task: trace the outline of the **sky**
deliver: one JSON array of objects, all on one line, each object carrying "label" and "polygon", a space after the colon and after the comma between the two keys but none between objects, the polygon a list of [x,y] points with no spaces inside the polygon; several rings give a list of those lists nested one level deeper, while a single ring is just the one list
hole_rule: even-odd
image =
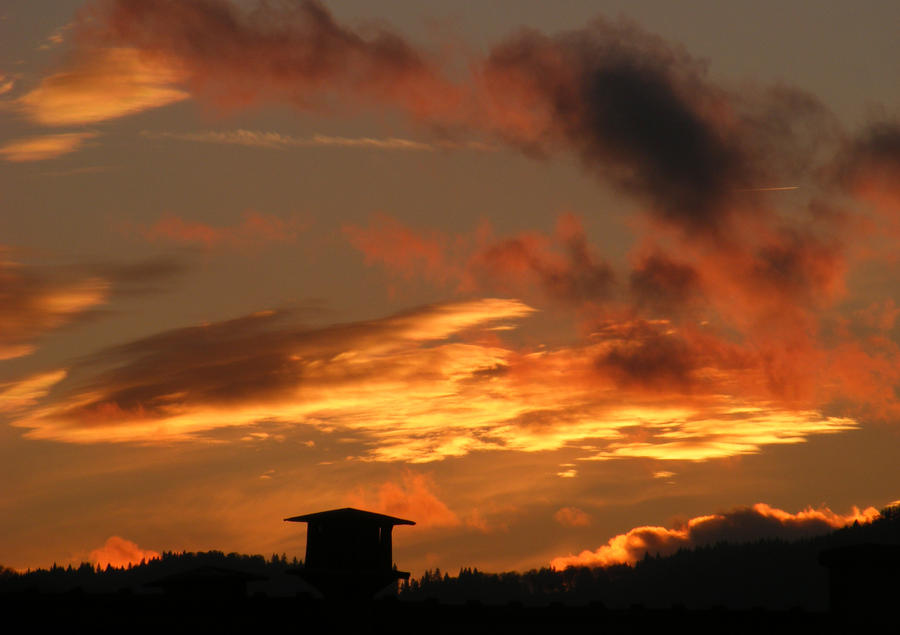
[{"label": "sky", "polygon": [[900,48],[896,2],[537,2],[138,0],[32,2],[7,0],[0,16],[0,564],[21,569],[84,561],[128,563],[168,550],[304,555],[305,531],[285,517],[351,505],[417,521],[394,532],[394,558],[403,570],[509,569],[623,562],[717,540],[810,535],[868,518],[900,497],[896,452],[900,414],[900,188]]}]

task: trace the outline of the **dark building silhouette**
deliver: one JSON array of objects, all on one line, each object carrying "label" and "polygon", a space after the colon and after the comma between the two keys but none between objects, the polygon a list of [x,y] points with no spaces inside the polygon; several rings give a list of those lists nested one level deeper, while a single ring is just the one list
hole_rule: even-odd
[{"label": "dark building silhouette", "polygon": [[900,545],[859,544],[833,548],[823,551],[819,557],[819,562],[827,568],[829,573],[829,606],[832,611],[845,615],[882,617],[889,611],[893,611],[900,596]]},{"label": "dark building silhouette", "polygon": [[416,525],[413,521],[351,508],[344,508],[287,518],[286,522],[307,522],[307,541],[304,567],[295,571],[299,576],[318,590],[327,598],[361,599],[370,597],[400,579],[409,579],[409,573],[396,570],[393,566],[392,555],[392,530],[395,525]]}]

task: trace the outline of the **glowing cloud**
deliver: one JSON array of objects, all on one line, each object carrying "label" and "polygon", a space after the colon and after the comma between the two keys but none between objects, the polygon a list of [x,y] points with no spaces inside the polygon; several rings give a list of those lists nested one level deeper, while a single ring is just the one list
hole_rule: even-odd
[{"label": "glowing cloud", "polygon": [[595,551],[584,551],[579,554],[553,558],[550,567],[559,570],[572,566],[604,567],[621,564],[634,564],[647,553],[669,555],[681,549],[722,542],[748,542],[765,538],[793,539],[822,534],[855,522],[870,522],[878,516],[877,509],[870,507],[861,511],[855,507],[846,515],[838,514],[826,507],[806,509],[794,514],[759,502],[751,507],[738,507],[723,513],[696,517],[672,529],[656,526],[637,527],[614,537]]},{"label": "glowing cloud", "polygon": [[111,536],[106,541],[103,546],[91,551],[90,558],[91,562],[99,567],[126,568],[151,560],[161,558],[157,551],[141,549],[136,543],[117,536]]},{"label": "glowing cloud", "polygon": [[424,475],[406,471],[399,483],[391,481],[382,484],[374,492],[361,490],[352,495],[347,502],[351,505],[394,516],[413,520],[421,527],[443,527],[460,525],[460,520],[434,492],[434,484]]},{"label": "glowing cloud", "polygon": [[19,381],[4,384],[0,383],[0,413],[22,411],[34,405],[41,399],[47,395],[51,388],[66,376],[66,370],[57,370],[28,377]]},{"label": "glowing cloud", "polygon": [[28,162],[52,159],[75,151],[82,147],[86,141],[96,137],[96,133],[66,133],[62,134],[44,135],[19,139],[7,142],[0,147],[0,157],[11,162]]},{"label": "glowing cloud", "polygon": [[127,115],[177,102],[189,98],[187,93],[173,86],[182,76],[180,72],[161,58],[131,48],[117,47],[80,52],[64,70],[46,77],[37,87],[17,99],[16,104],[32,121],[49,126],[61,126],[94,123]]},{"label": "glowing cloud", "polygon": [[[267,311],[227,322],[174,330],[101,352],[72,368],[51,397],[17,416],[13,424],[29,429],[27,437],[83,443],[110,442],[156,443],[214,435],[216,430],[260,422],[316,426],[356,440],[366,449],[357,459],[419,463],[465,455],[476,450],[545,451],[576,445],[586,460],[648,455],[663,459],[700,460],[757,452],[767,444],[801,442],[809,435],[854,429],[855,421],[724,397],[717,382],[690,398],[672,392],[622,386],[598,373],[596,362],[612,344],[602,340],[587,346],[528,352],[505,347],[496,339],[498,322],[521,319],[534,311],[516,300],[486,299],[476,301],[432,306],[377,320],[312,329],[284,326],[285,315]],[[579,471],[571,467],[562,476],[576,476]]]}]

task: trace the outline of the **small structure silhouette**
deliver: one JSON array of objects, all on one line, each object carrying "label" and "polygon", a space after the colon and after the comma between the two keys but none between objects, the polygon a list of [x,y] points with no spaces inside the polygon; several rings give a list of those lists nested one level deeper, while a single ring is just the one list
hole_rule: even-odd
[{"label": "small structure silhouette", "polygon": [[368,599],[399,579],[409,579],[409,573],[396,570],[392,563],[392,530],[395,525],[416,525],[413,521],[351,508],[343,508],[287,518],[285,522],[307,522],[307,536],[306,555],[303,567],[294,572],[329,599]]}]

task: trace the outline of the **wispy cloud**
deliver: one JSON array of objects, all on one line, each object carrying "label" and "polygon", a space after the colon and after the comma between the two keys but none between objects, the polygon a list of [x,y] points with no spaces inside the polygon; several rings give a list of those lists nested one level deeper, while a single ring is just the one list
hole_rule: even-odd
[{"label": "wispy cloud", "polygon": [[183,271],[183,264],[163,259],[123,265],[119,264],[74,265],[67,267],[42,266],[20,263],[8,258],[0,247],[0,360],[19,357],[33,353],[36,340],[48,333],[89,315],[114,297],[153,291],[162,282]]},{"label": "wispy cloud", "polygon": [[[230,226],[217,226],[197,221],[186,220],[174,215],[166,215],[151,226],[134,228],[143,238],[150,242],[166,242],[184,245],[197,245],[209,248],[220,246],[237,247],[249,247],[271,243],[287,243],[295,241],[299,232],[305,229],[306,223],[295,217],[287,219],[254,211],[244,212],[241,222]],[[130,234],[131,228],[125,228]]]},{"label": "wispy cloud", "polygon": [[170,139],[193,142],[235,145],[259,148],[276,149],[324,147],[408,151],[420,151],[431,152],[440,150],[465,149],[469,150],[488,151],[494,148],[480,142],[460,142],[445,140],[428,142],[392,137],[385,138],[332,136],[317,134],[307,137],[299,137],[280,133],[237,129],[238,130],[193,132],[181,133],[142,131],[142,136],[154,139]]},{"label": "wispy cloud", "polygon": [[4,298],[0,306],[0,360],[27,355],[33,351],[33,343],[37,338],[74,320],[89,310],[106,302],[110,294],[111,284],[109,280],[99,276],[69,274],[57,270],[26,266],[7,260],[0,260],[0,297]]},{"label": "wispy cloud", "polygon": [[9,92],[14,88],[16,80],[4,74],[0,73],[0,96]]},{"label": "wispy cloud", "polygon": [[11,162],[29,162],[53,159],[80,149],[87,141],[96,137],[97,133],[63,133],[28,137],[9,141],[0,146],[0,157]]},{"label": "wispy cloud", "polygon": [[11,413],[24,411],[35,405],[48,394],[52,387],[65,378],[66,372],[62,370],[55,370],[27,377],[15,382],[0,383],[0,413]]},{"label": "wispy cloud", "polygon": [[14,104],[33,122],[49,126],[63,126],[96,123],[188,99],[188,93],[174,86],[181,76],[177,69],[158,57],[128,47],[80,51],[62,70],[44,78],[38,86],[15,100]]},{"label": "wispy cloud", "polygon": [[76,25],[73,21],[57,28],[38,46],[38,50],[48,50],[56,47],[60,45],[65,41],[67,32],[71,30]]},{"label": "wispy cloud", "polygon": [[586,566],[593,567],[635,563],[647,553],[669,556],[680,549],[725,542],[749,542],[768,538],[793,539],[824,534],[857,521],[869,522],[878,516],[877,509],[870,507],[862,511],[854,507],[847,515],[837,514],[827,507],[809,508],[793,514],[760,502],[750,507],[740,507],[716,514],[695,517],[674,528],[651,526],[637,527],[614,537],[595,551],[586,550],[577,555],[562,556],[551,560],[551,567],[560,570],[570,566]]}]

